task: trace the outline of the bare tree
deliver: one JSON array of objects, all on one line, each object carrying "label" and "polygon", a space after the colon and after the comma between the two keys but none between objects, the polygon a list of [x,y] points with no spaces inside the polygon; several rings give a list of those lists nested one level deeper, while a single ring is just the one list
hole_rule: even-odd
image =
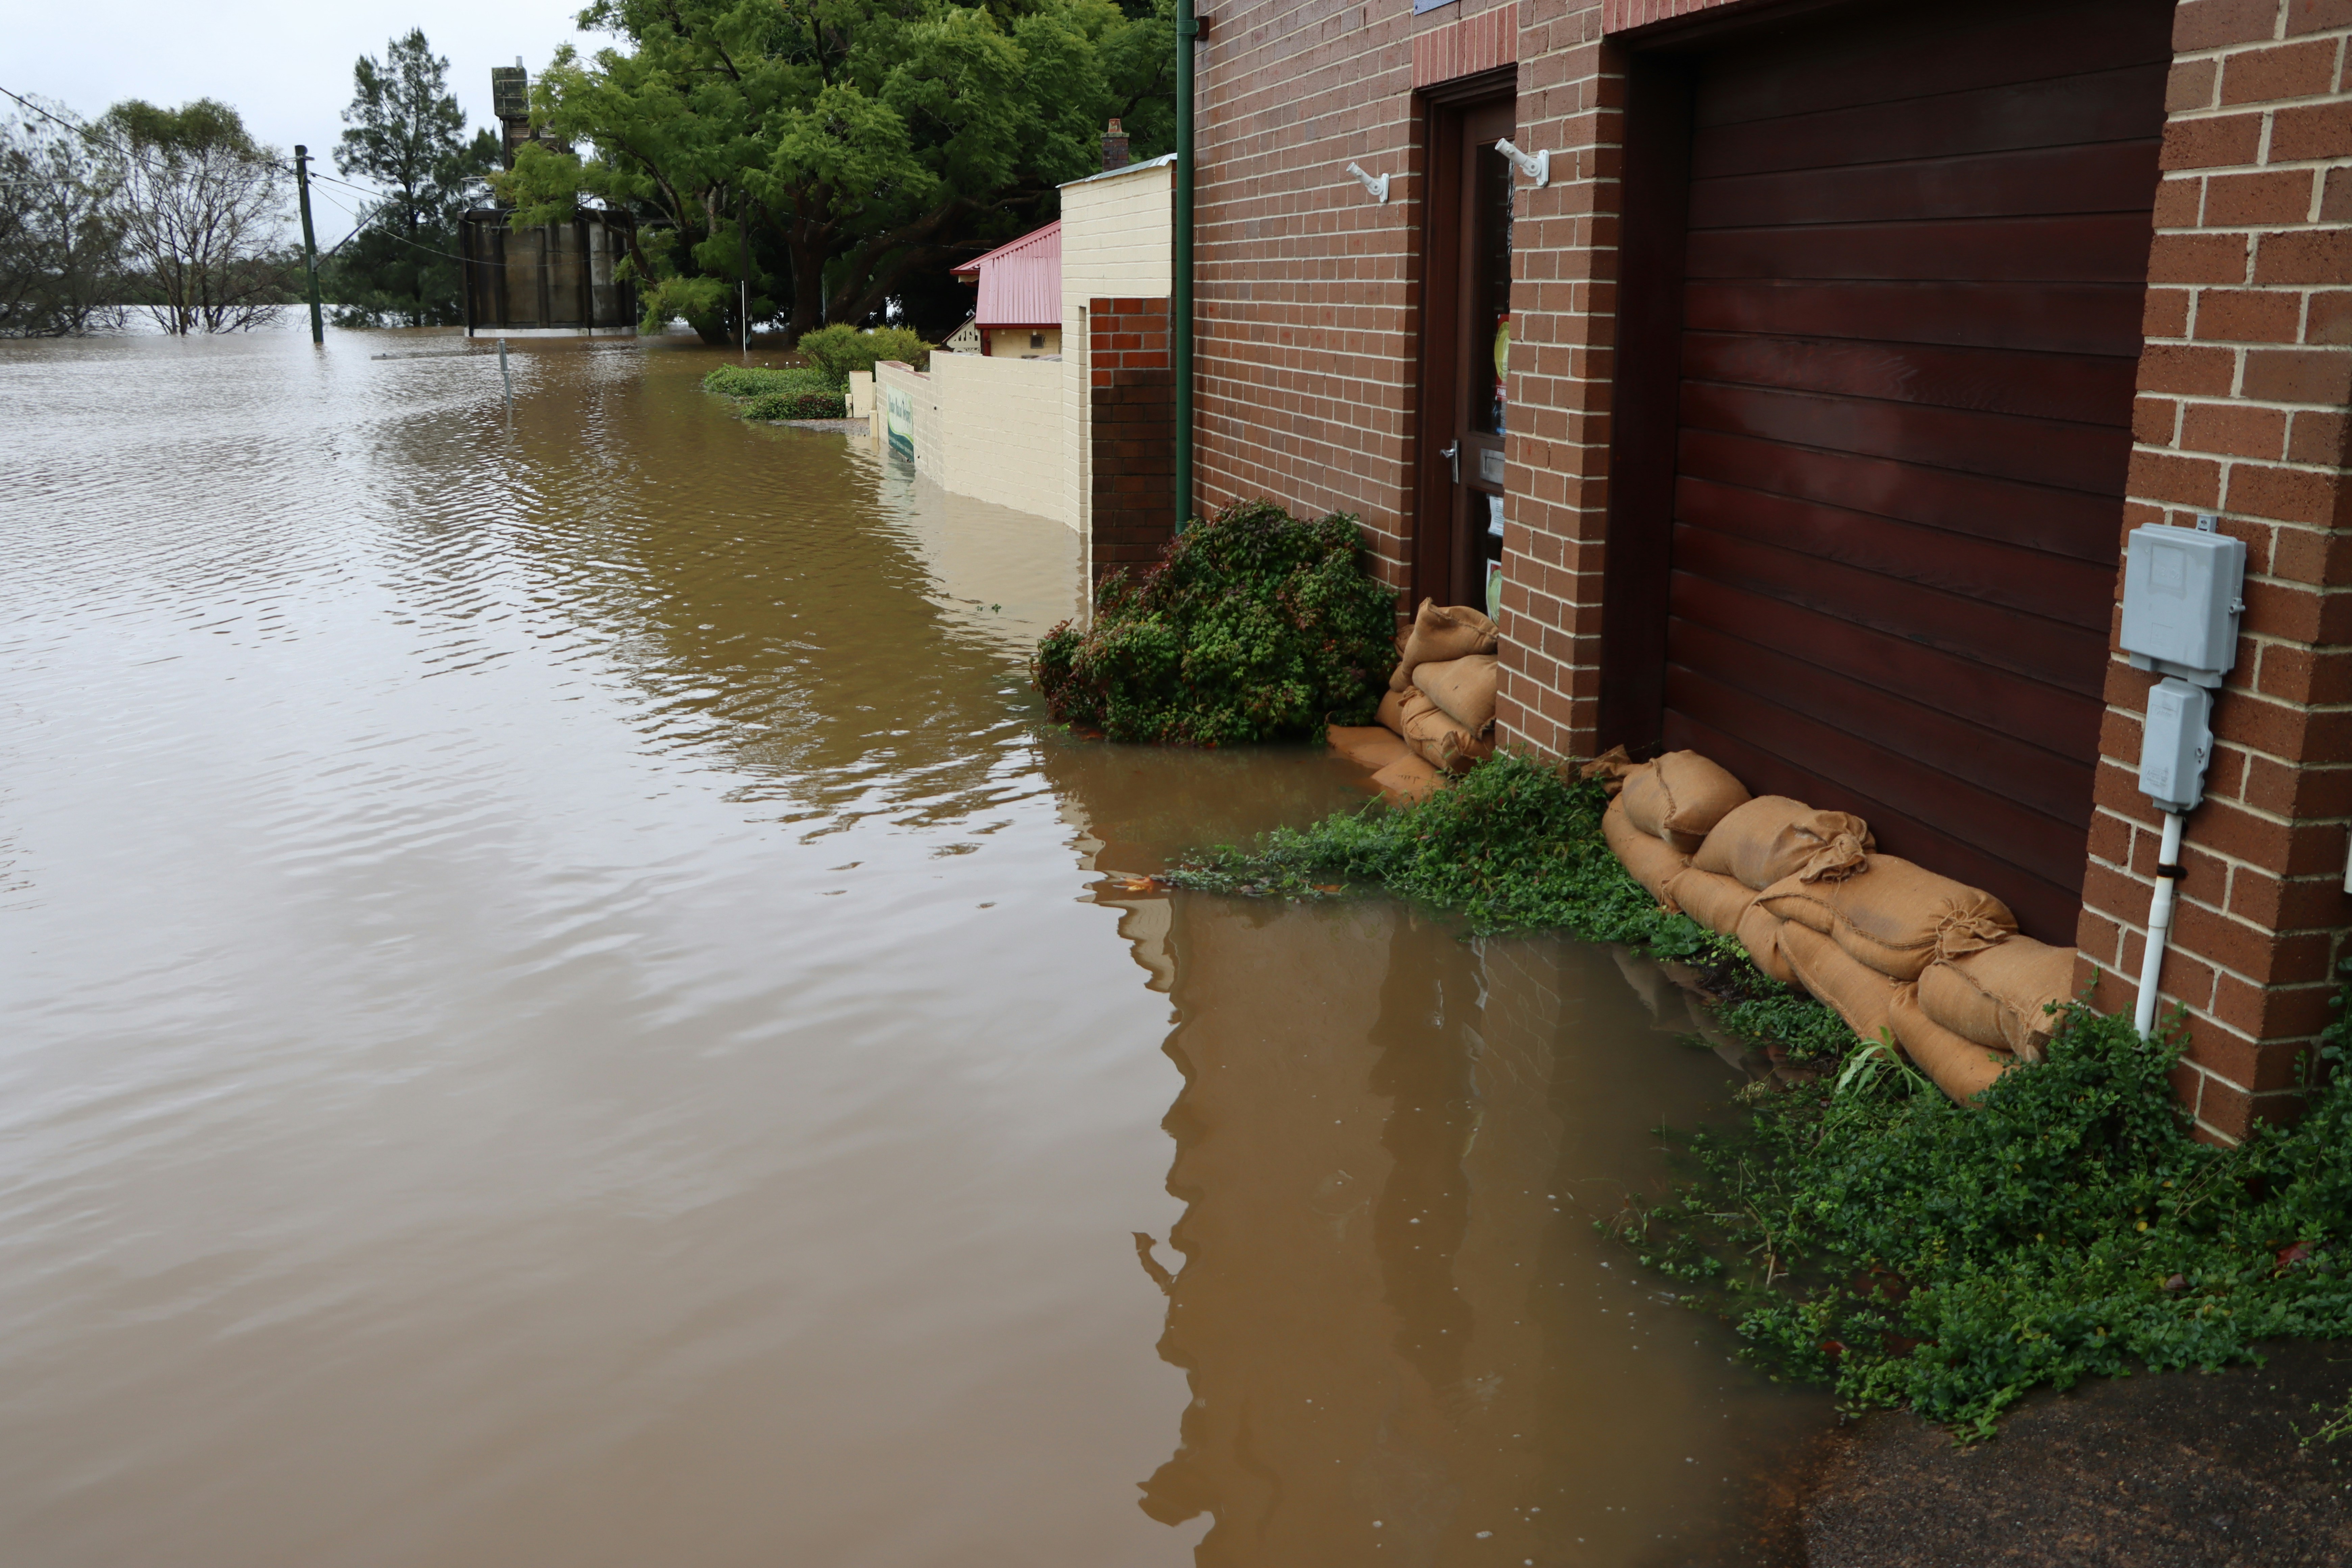
[{"label": "bare tree", "polygon": [[170,110],[134,99],[111,108],[98,128],[115,153],[120,182],[117,207],[122,220],[125,257],[143,306],[167,332],[179,335],[243,331],[268,323],[294,295],[289,283],[290,258],[283,245],[286,169],[274,152],[254,142],[233,108],[204,99]]},{"label": "bare tree", "polygon": [[124,314],[118,257],[122,232],[114,204],[116,178],[89,133],[76,125],[62,106],[41,106],[37,101],[26,111],[0,124],[0,336],[74,336],[120,327]]}]

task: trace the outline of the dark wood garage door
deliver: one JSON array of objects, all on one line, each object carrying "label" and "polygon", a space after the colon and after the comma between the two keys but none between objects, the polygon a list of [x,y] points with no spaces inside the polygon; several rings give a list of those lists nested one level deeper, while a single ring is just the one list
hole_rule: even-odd
[{"label": "dark wood garage door", "polygon": [[2071,944],[2084,862],[2169,46],[2170,4],[2143,0],[2026,5],[1948,4],[1873,14],[1704,56],[1687,79],[1692,118],[1663,725],[1664,743],[1716,755],[1753,787],[1862,813],[1884,847],[2001,895],[2032,933]]}]

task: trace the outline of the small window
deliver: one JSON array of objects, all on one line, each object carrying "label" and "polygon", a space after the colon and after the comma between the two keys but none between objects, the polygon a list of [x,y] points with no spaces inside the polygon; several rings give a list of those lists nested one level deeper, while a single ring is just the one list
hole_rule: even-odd
[{"label": "small window", "polygon": [[1044,345],[1044,336],[1042,331],[1033,331],[1030,335],[1029,347],[1033,349],[1042,349]]}]

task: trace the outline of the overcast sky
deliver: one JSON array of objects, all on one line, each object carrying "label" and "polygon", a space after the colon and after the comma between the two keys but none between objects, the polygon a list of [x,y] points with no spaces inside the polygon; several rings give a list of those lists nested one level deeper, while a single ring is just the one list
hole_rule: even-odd
[{"label": "overcast sky", "polygon": [[[578,34],[573,22],[584,0],[338,0],[298,5],[246,0],[68,0],[64,3],[14,7],[0,60],[0,87],[63,101],[80,115],[96,116],[121,99],[141,98],[167,107],[202,97],[218,98],[238,110],[256,137],[286,152],[306,142],[331,174],[331,152],[342,128],[341,111],[352,97],[352,63],[362,54],[382,55],[390,37],[421,26],[436,53],[450,61],[450,86],[475,126],[491,128],[488,70],[520,55],[535,78],[557,46],[569,40],[591,48],[609,40]],[[331,197],[352,195],[331,186],[322,189],[316,215],[322,245],[344,235],[352,221]]]}]

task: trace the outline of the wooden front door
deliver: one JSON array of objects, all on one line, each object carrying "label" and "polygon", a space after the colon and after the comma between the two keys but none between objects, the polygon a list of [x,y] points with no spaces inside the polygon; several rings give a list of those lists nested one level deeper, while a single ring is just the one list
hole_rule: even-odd
[{"label": "wooden front door", "polygon": [[1997,893],[2042,939],[2072,943],[2090,819],[2173,8],[2168,0],[1979,0],[1976,3],[1877,8],[1701,54],[1686,66],[1687,183],[1684,204],[1672,481],[1657,489],[1672,527],[1657,739],[1717,757],[1751,787],[1864,815],[1885,848]]},{"label": "wooden front door", "polygon": [[1427,212],[1417,526],[1413,554],[1415,595],[1490,610],[1490,576],[1500,560],[1504,443],[1510,417],[1503,367],[1508,342],[1515,175],[1495,143],[1516,134],[1515,98],[1506,96],[1431,108],[1431,178]]}]

